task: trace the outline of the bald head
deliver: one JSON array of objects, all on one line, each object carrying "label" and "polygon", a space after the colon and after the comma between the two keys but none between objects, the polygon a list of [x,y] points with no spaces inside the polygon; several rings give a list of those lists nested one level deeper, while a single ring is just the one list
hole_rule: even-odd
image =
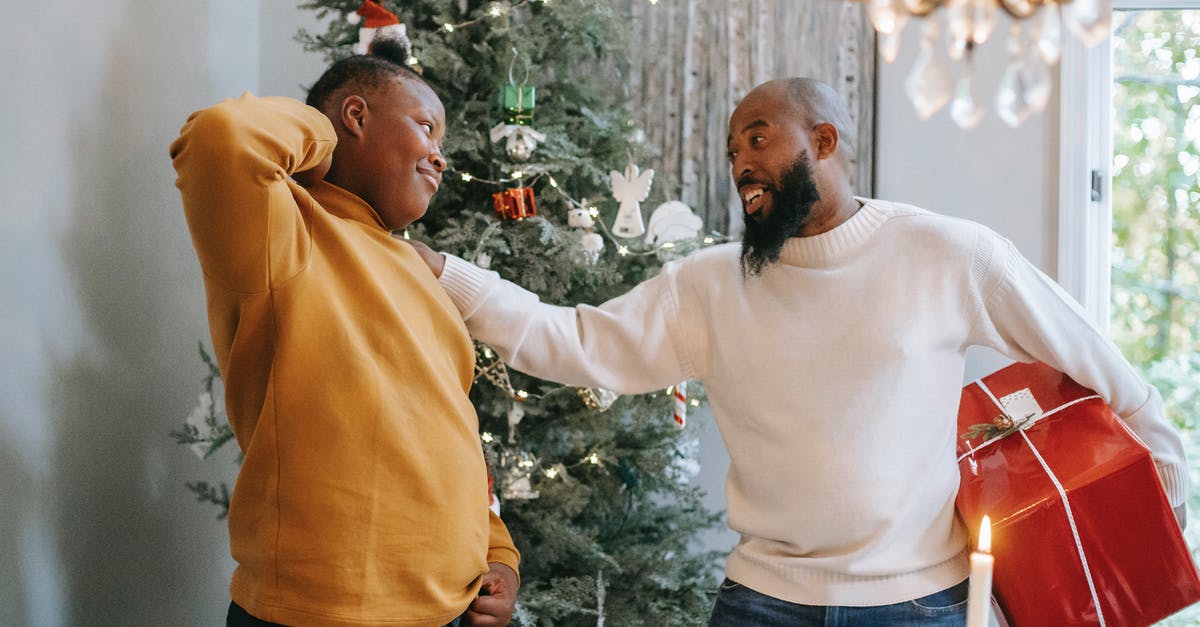
[{"label": "bald head", "polygon": [[[829,85],[807,77],[768,81],[752,89],[730,115],[728,147],[732,177],[742,201],[747,220],[762,226],[780,239],[773,243],[780,244],[788,237],[815,235],[836,227],[855,213],[860,205],[854,196],[853,127],[845,103]],[[790,223],[771,224],[783,219],[781,213],[799,221],[797,229]],[[769,254],[773,248],[758,246]]]},{"label": "bald head", "polygon": [[787,95],[788,100],[795,108],[795,113],[803,119],[808,127],[826,123],[833,125],[838,131],[840,148],[848,166],[854,162],[854,146],[856,138],[856,129],[850,117],[847,106],[841,96],[827,83],[812,78],[796,77],[766,82],[752,90],[767,89],[779,90]]}]

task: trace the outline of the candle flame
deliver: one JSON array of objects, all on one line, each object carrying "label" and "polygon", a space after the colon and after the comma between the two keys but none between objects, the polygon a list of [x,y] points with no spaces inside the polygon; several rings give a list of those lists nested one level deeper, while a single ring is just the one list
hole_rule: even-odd
[{"label": "candle flame", "polygon": [[982,519],[980,527],[978,549],[980,552],[989,553],[991,549],[991,527],[990,518],[985,514]]}]

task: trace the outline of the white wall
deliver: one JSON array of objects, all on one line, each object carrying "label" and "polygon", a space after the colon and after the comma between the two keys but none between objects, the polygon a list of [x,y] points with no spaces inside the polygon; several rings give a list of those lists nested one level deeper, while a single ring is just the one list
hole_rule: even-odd
[{"label": "white wall", "polygon": [[262,11],[275,10],[277,19],[260,19],[260,1],[155,2],[116,0],[103,3],[10,3],[0,24],[0,82],[5,88],[5,115],[0,118],[0,184],[7,194],[0,216],[0,344],[5,352],[0,364],[0,625],[222,625],[231,565],[223,524],[214,519],[214,510],[194,502],[183,488],[184,481],[220,477],[216,466],[202,463],[168,437],[195,404],[203,369],[194,348],[207,334],[201,279],[185,225],[166,148],[190,111],[258,85],[273,63],[258,56],[297,29],[294,2],[262,0]]}]

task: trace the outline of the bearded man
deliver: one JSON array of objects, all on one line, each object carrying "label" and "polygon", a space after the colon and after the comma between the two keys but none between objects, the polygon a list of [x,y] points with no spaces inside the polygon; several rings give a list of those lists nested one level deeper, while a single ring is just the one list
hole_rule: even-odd
[{"label": "bearded man", "polygon": [[1160,394],[1143,380],[1064,292],[1020,255],[1010,242],[979,224],[935,214],[913,206],[854,196],[851,181],[850,121],[843,102],[829,85],[808,78],[770,81],[753,89],[731,115],[728,140],[731,174],[743,201],[746,229],[741,244],[715,246],[665,265],[660,274],[601,306],[554,307],[538,302],[537,296],[453,256],[420,250],[461,312],[473,337],[493,345],[514,369],[567,384],[643,394],[689,378],[703,382],[731,461],[726,487],[729,526],[742,535],[729,557],[709,625],[962,625],[966,616],[967,533],[956,515],[956,418],[968,346],[987,346],[1017,361],[1042,361],[1099,393],[1152,450],[1168,497],[1182,522],[1187,476],[1180,436],[1165,418]]}]

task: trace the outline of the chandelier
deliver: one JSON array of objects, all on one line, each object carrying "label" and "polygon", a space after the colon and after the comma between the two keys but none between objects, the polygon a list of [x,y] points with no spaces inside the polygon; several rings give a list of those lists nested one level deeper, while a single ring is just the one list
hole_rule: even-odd
[{"label": "chandelier", "polygon": [[[911,18],[920,18],[920,48],[904,87],[919,117],[926,119],[949,104],[949,115],[961,128],[974,128],[986,112],[972,64],[973,51],[991,35],[1001,11],[1012,18],[1007,44],[1008,62],[995,97],[995,111],[1004,122],[1014,127],[1045,107],[1051,92],[1050,69],[1061,57],[1063,26],[1085,45],[1092,46],[1107,38],[1111,28],[1111,1],[1106,0],[867,0],[869,18],[877,33],[880,56],[887,63],[895,61],[900,45],[900,35]],[[951,75],[951,65],[961,65],[962,69],[956,81]]]}]

